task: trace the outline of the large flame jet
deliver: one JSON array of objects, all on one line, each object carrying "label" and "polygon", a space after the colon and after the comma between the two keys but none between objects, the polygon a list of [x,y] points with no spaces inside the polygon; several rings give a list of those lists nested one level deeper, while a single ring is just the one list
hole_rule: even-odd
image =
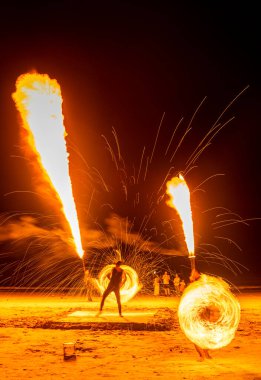
[{"label": "large flame jet", "polygon": [[66,137],[66,132],[63,121],[61,88],[55,79],[50,79],[48,75],[36,73],[28,73],[18,77],[16,84],[16,92],[12,94],[17,109],[21,115],[22,123],[22,127],[26,130],[28,146],[35,154],[43,175],[50,185],[55,191],[61,203],[61,210],[64,214],[69,224],[71,231],[75,248],[79,256],[82,257],[84,252],[82,246],[76,209],[72,191],[72,186],[69,173],[68,156],[65,137]]},{"label": "large flame jet", "polygon": [[194,252],[194,241],[193,224],[191,207],[190,202],[190,194],[189,189],[184,178],[180,173],[179,177],[172,177],[171,181],[167,182],[167,193],[171,198],[166,202],[169,206],[176,209],[181,219],[187,247],[189,255],[189,259],[195,257]]}]

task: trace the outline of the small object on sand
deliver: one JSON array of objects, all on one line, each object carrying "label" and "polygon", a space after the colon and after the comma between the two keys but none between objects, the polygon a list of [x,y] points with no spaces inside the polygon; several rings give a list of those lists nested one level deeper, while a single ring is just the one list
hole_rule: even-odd
[{"label": "small object on sand", "polygon": [[76,358],[75,343],[73,342],[66,342],[68,343],[63,343],[64,360],[75,360]]}]

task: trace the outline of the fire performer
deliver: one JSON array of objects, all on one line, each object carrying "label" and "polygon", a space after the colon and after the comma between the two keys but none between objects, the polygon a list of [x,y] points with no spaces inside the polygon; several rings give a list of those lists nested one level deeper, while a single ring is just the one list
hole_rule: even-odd
[{"label": "fire performer", "polygon": [[[202,361],[206,358],[207,359],[212,359],[212,358],[209,354],[208,350],[207,349],[203,349],[195,344],[194,343],[195,348],[199,355],[199,360]],[[195,267],[195,262],[193,267],[192,265],[192,267],[191,274],[189,278],[189,279],[191,283],[198,280],[200,278],[200,274],[196,268]],[[206,310],[205,314],[206,319],[208,319],[210,310]]]},{"label": "fire performer", "polygon": [[200,361],[211,358],[208,352],[209,348],[213,349],[222,347],[229,343],[232,339],[239,322],[240,316],[240,305],[229,290],[228,285],[221,280],[200,273],[196,270],[193,225],[192,214],[190,202],[190,192],[185,180],[180,173],[179,177],[174,177],[167,184],[167,194],[171,196],[167,203],[171,207],[175,208],[181,219],[183,229],[191,266],[191,271],[190,282],[195,283],[189,285],[182,296],[178,308],[178,315],[181,328],[189,339],[193,342],[200,357]]},{"label": "fire performer", "polygon": [[126,276],[125,272],[121,267],[122,263],[123,262],[119,261],[115,264],[115,267],[114,267],[109,275],[110,282],[109,283],[103,294],[100,306],[100,309],[97,315],[98,316],[101,314],[105,300],[110,293],[114,292],[116,297],[118,306],[119,316],[122,317],[121,306],[120,293],[120,289],[124,284],[126,280]]}]

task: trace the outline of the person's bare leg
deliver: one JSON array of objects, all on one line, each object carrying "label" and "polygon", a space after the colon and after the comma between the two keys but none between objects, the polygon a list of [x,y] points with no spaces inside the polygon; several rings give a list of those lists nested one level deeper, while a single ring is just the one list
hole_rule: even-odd
[{"label": "person's bare leg", "polygon": [[199,359],[197,360],[202,361],[206,358],[205,357],[204,350],[202,349],[198,346],[194,344],[195,348],[199,355]]},{"label": "person's bare leg", "polygon": [[99,316],[102,312],[102,311],[104,304],[105,300],[109,294],[110,294],[112,290],[111,290],[107,288],[104,292],[102,298],[99,311],[96,316]]},{"label": "person's bare leg", "polygon": [[208,359],[212,359],[212,358],[209,353],[208,350],[204,349],[206,350],[202,350],[204,351],[205,358]]},{"label": "person's bare leg", "polygon": [[119,316],[123,317],[122,316],[121,307],[120,294],[120,290],[118,289],[116,290],[114,290],[114,291],[116,298],[118,306]]}]

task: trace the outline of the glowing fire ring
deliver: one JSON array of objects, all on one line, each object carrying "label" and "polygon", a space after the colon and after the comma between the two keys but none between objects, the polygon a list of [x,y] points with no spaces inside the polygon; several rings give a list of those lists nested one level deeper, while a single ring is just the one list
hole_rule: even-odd
[{"label": "glowing fire ring", "polygon": [[[125,303],[129,301],[138,292],[140,288],[138,275],[136,271],[132,268],[129,266],[125,265],[121,265],[121,267],[125,272],[126,276],[126,280],[123,286],[120,290],[121,300],[122,303]],[[98,285],[101,292],[102,294],[107,287],[109,283],[109,281],[108,276],[112,269],[113,269],[114,265],[108,265],[103,268],[99,274],[98,279]],[[111,293],[108,297],[107,299],[114,300],[116,301],[114,294],[115,293]]]},{"label": "glowing fire ring", "polygon": [[203,349],[215,349],[223,347],[229,344],[233,339],[240,320],[240,305],[238,301],[229,289],[229,285],[221,279],[205,275],[201,275],[200,279],[194,282],[188,286],[182,295],[178,309],[178,317],[181,328],[189,340]]}]

